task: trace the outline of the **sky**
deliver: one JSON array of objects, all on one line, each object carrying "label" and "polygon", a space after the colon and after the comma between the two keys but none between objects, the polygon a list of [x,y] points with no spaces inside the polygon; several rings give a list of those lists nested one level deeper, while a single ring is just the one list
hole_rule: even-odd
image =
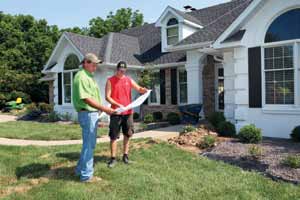
[{"label": "sky", "polygon": [[169,5],[175,8],[182,10],[184,5],[190,5],[198,9],[222,3],[230,1],[231,0],[110,0],[106,1],[102,0],[0,0],[0,10],[5,13],[14,15],[17,14],[29,14],[38,19],[46,19],[50,25],[58,25],[59,28],[67,28],[76,26],[81,27],[87,27],[90,19],[94,18],[98,16],[105,18],[111,10],[114,12],[120,8],[131,8],[134,10],[140,10],[144,15],[144,21],[150,23],[155,22],[159,17],[165,8]]}]

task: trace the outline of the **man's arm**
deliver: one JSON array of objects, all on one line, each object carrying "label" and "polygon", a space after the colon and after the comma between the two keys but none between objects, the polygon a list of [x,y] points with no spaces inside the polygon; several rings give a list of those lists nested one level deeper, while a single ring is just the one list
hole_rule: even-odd
[{"label": "man's arm", "polygon": [[84,103],[86,103],[90,106],[97,109],[110,115],[115,113],[114,109],[112,109],[109,107],[104,106],[99,104],[98,102],[91,98],[87,98],[83,100],[86,102]]},{"label": "man's arm", "polygon": [[109,80],[107,80],[105,89],[105,93],[106,99],[109,103],[118,107],[124,107],[124,106],[120,104],[113,99],[111,97],[111,84]]},{"label": "man's arm", "polygon": [[142,94],[146,93],[148,89],[144,87],[139,86],[133,79],[131,79],[131,83],[133,88],[137,91]]}]

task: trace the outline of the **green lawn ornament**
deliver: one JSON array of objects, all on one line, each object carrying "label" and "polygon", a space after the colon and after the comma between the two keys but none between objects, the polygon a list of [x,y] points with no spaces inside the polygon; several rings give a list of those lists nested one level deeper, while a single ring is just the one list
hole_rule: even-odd
[{"label": "green lawn ornament", "polygon": [[17,98],[16,101],[10,101],[6,103],[6,107],[5,110],[20,110],[24,108],[24,104],[22,102],[22,98]]}]

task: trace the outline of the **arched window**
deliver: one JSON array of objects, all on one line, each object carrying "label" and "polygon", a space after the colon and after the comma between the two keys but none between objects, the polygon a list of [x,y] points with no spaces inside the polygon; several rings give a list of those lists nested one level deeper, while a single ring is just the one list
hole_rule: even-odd
[{"label": "arched window", "polygon": [[176,44],[179,40],[179,35],[178,20],[175,18],[171,18],[167,23],[167,45],[172,45]]},{"label": "arched window", "polygon": [[[298,68],[300,64],[300,53],[298,54],[300,47],[299,38],[300,40],[300,8],[297,8],[284,13],[274,20],[269,27],[265,36],[265,43],[272,43],[270,44],[265,44],[263,53],[264,63],[264,82],[265,104],[276,105],[295,105],[300,106],[300,97],[296,91],[300,88],[298,86],[300,83],[300,75],[298,71]],[[281,42],[277,44],[273,42]]]},{"label": "arched window", "polygon": [[75,54],[70,54],[66,59],[64,63],[63,80],[63,100],[65,104],[69,104],[71,103],[72,95],[72,89],[73,79],[75,75],[79,69],[80,62],[78,58]]},{"label": "arched window", "polygon": [[300,8],[296,9],[294,9],[287,12],[281,15],[273,21],[268,30],[265,37],[265,43],[275,42],[287,40],[300,39]]},{"label": "arched window", "polygon": [[64,70],[67,70],[78,69],[78,68],[80,64],[80,62],[78,58],[75,54],[72,54],[68,56],[65,61],[64,66]]}]

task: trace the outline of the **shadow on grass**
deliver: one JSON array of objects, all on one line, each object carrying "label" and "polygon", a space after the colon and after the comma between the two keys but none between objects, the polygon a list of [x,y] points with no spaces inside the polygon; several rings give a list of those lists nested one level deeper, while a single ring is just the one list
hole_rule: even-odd
[{"label": "shadow on grass", "polygon": [[[56,156],[59,157],[68,159],[70,161],[78,161],[80,157],[80,153],[76,152],[70,152],[66,153],[57,153]],[[95,156],[94,157],[94,164],[98,163],[99,162],[107,162],[110,158],[110,157],[102,155],[101,156],[97,155]]]},{"label": "shadow on grass", "polygon": [[[75,181],[79,181],[79,177],[75,175],[75,165],[70,167],[68,166],[64,166],[64,164],[55,165],[55,163],[52,167],[50,164],[32,163],[33,164],[24,165],[26,166],[17,167],[15,173],[18,179],[22,178],[23,177],[31,179],[44,178],[59,180]],[[56,156],[59,157],[68,159],[70,161],[74,162],[78,160],[79,160],[80,154],[81,153],[75,152],[71,152],[67,153],[57,153]],[[98,163],[99,162],[106,162],[109,158],[110,157],[104,156],[94,156],[94,164]]]}]

